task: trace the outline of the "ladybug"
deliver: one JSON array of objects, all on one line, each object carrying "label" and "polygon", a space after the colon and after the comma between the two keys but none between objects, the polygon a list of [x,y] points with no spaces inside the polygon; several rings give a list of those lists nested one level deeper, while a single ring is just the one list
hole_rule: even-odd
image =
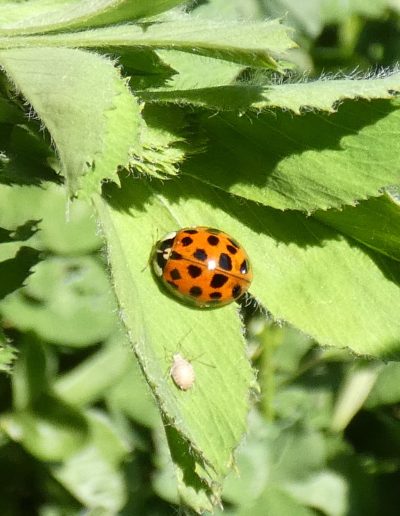
[{"label": "ladybug", "polygon": [[184,228],[166,235],[155,245],[152,256],[152,266],[156,275],[170,292],[181,300],[197,307],[209,307],[222,306],[240,298],[248,289],[252,280],[252,272],[248,255],[237,241],[227,234],[217,229],[202,226],[190,228]]}]

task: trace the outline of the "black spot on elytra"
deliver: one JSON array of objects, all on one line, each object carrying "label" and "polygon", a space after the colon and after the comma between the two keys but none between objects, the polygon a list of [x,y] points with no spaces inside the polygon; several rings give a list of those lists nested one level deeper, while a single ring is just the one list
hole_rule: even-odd
[{"label": "black spot on elytra", "polygon": [[170,273],[170,275],[173,280],[177,280],[181,279],[181,275],[178,269],[174,268]]},{"label": "black spot on elytra", "polygon": [[232,296],[235,298],[239,297],[242,292],[242,289],[239,284],[236,284],[232,289]]},{"label": "black spot on elytra", "polygon": [[211,298],[209,299],[220,299],[222,297],[222,293],[217,291],[213,291],[215,292],[210,293],[209,297]]},{"label": "black spot on elytra", "polygon": [[229,242],[235,247],[238,248],[240,247],[238,243],[239,242],[237,242],[233,239],[232,238],[228,238]]},{"label": "black spot on elytra", "polygon": [[172,251],[169,258],[173,260],[178,260],[182,259],[182,255],[181,254],[176,252],[177,251]]},{"label": "black spot on elytra", "polygon": [[201,261],[205,261],[207,258],[207,254],[205,250],[203,249],[198,248],[193,254],[193,256],[197,259]]},{"label": "black spot on elytra", "polygon": [[247,274],[249,269],[248,262],[245,258],[241,264],[240,267],[240,272],[243,274]]},{"label": "black spot on elytra", "polygon": [[184,237],[181,241],[181,244],[186,247],[186,246],[190,245],[193,241],[193,239],[191,237],[187,236],[188,237]]},{"label": "black spot on elytra", "polygon": [[231,258],[228,254],[224,253],[221,253],[219,259],[219,265],[223,270],[230,271],[232,270],[232,262]]},{"label": "black spot on elytra", "polygon": [[214,274],[212,279],[210,283],[210,286],[213,288],[220,288],[228,281],[228,277],[226,275],[217,273],[215,274]]},{"label": "black spot on elytra", "polygon": [[172,281],[167,281],[167,283],[175,289],[178,289],[178,285]]},{"label": "black spot on elytra", "polygon": [[192,234],[193,235],[198,233],[198,231],[193,229],[187,229],[189,230],[185,230],[184,233],[188,234]]},{"label": "black spot on elytra", "polygon": [[233,246],[229,244],[226,247],[228,251],[232,254],[236,254],[238,249]]},{"label": "black spot on elytra", "polygon": [[202,293],[202,289],[198,286],[194,286],[190,289],[189,293],[193,296],[196,297],[199,297]]},{"label": "black spot on elytra", "polygon": [[219,239],[218,237],[214,235],[210,235],[207,239],[207,240],[210,245],[214,246],[218,245],[219,241]]},{"label": "black spot on elytra", "polygon": [[189,274],[191,278],[196,278],[200,276],[202,272],[202,270],[200,267],[190,264],[187,268]]}]

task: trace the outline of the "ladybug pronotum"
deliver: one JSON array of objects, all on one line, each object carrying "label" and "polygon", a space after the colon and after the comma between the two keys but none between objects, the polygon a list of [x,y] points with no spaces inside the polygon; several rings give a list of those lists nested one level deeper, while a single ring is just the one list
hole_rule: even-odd
[{"label": "ladybug pronotum", "polygon": [[248,289],[252,279],[252,272],[250,262],[247,254],[238,242],[227,234],[217,229],[202,227],[184,228],[166,235],[156,244],[152,257],[152,264],[155,273],[169,291],[183,301],[198,307],[208,307],[223,306],[241,298]]}]

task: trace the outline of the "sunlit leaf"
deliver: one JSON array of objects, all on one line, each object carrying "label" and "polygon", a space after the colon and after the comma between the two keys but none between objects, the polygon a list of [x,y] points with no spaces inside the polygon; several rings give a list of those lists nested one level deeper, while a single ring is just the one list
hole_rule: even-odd
[{"label": "sunlit leaf", "polygon": [[103,25],[109,23],[124,22],[135,19],[154,15],[180,4],[183,0],[154,0],[144,3],[140,1],[124,0],[96,0],[89,2],[83,2],[79,0],[64,0],[60,1],[38,0],[23,3],[15,1],[8,1],[1,8],[0,34],[16,34],[52,31],[56,29],[64,30],[74,28]]},{"label": "sunlit leaf", "polygon": [[[120,192],[115,188],[107,189],[106,198],[110,198],[110,205],[100,200],[96,202],[104,233],[107,240],[112,277],[123,320],[127,328],[137,356],[160,406],[165,422],[172,426],[172,441],[187,451],[180,456],[187,459],[195,469],[198,484],[207,483],[218,497],[218,483],[230,468],[233,450],[238,443],[244,430],[248,403],[248,392],[253,382],[249,366],[244,354],[244,345],[241,334],[241,323],[233,306],[223,310],[201,311],[192,309],[172,300],[162,292],[146,266],[152,247],[152,235],[158,230],[163,233],[184,225],[193,225],[196,209],[192,214],[180,215],[153,188],[153,183],[146,185],[142,182],[127,180]],[[172,354],[180,350],[192,362],[196,375],[195,385],[187,392],[179,391],[169,376]],[[206,429],[209,420],[219,421],[212,438]],[[194,472],[187,470],[184,474],[186,479]],[[195,359],[202,354],[201,362]]]},{"label": "sunlit leaf", "polygon": [[8,39],[0,39],[0,48],[7,48],[11,46],[68,46],[89,48],[140,47],[155,49],[178,50],[227,60],[251,66],[280,69],[275,58],[287,50],[296,46],[288,35],[288,28],[282,25],[278,19],[264,22],[207,21],[186,17],[172,21],[157,22],[145,26],[135,25],[126,25],[102,28],[89,31],[70,33],[13,38],[12,42]]},{"label": "sunlit leaf", "polygon": [[61,164],[62,173],[66,176],[70,192],[75,193],[80,186],[86,192],[99,191],[102,179],[115,177],[118,166],[128,164],[130,150],[138,147],[137,141],[139,124],[139,106],[111,61],[96,54],[74,49],[58,48],[24,48],[0,52],[0,62],[15,87],[28,101],[48,130],[55,144]]},{"label": "sunlit leaf", "polygon": [[183,165],[182,172],[231,193],[275,208],[311,211],[340,206],[381,194],[382,187],[398,182],[397,162],[400,146],[398,134],[400,112],[395,104],[385,101],[364,102],[363,101],[344,103],[335,114],[329,115],[309,113],[299,117],[280,112],[243,116],[226,113],[211,117],[205,114],[199,123],[208,140],[205,152],[196,154]]}]

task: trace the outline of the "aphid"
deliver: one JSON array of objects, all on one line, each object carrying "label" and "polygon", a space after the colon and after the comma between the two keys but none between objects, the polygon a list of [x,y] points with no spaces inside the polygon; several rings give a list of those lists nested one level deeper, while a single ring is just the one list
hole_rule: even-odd
[{"label": "aphid", "polygon": [[155,246],[152,256],[152,264],[155,273],[170,292],[182,300],[197,307],[212,307],[225,305],[241,298],[248,289],[252,280],[252,272],[249,258],[242,246],[235,240],[227,234],[217,229],[199,226],[201,227],[185,228],[165,235]]},{"label": "aphid", "polygon": [[180,389],[185,391],[190,389],[193,385],[195,381],[195,372],[193,367],[190,361],[186,360],[180,353],[175,353],[172,358],[173,360],[172,365],[170,369],[170,374],[174,382]]}]

